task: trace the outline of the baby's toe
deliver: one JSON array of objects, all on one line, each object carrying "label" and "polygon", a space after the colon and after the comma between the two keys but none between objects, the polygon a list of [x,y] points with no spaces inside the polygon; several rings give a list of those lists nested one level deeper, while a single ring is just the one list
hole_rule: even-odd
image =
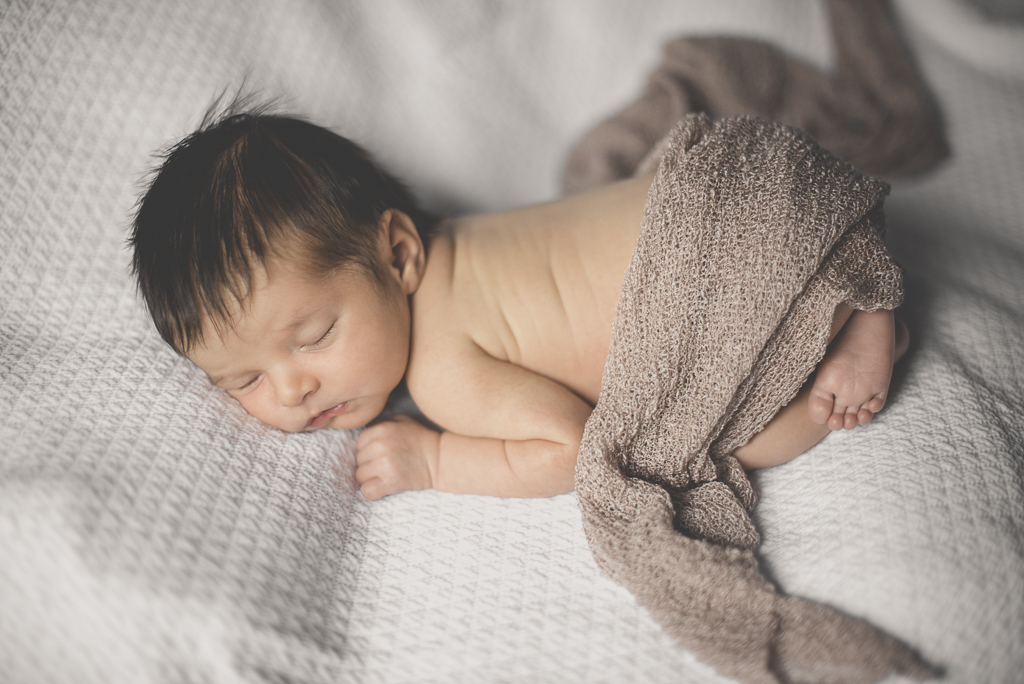
[{"label": "baby's toe", "polygon": [[832,413],[827,420],[827,424],[831,431],[838,431],[844,429],[845,423],[845,413]]},{"label": "baby's toe", "polygon": [[843,428],[850,431],[858,425],[858,414],[857,410],[852,408],[847,408],[847,412],[843,416],[844,423]]},{"label": "baby's toe", "polygon": [[827,423],[831,426],[830,420],[833,415],[833,408],[834,404],[833,395],[822,391],[816,388],[813,388],[808,398],[807,407],[809,419],[816,424],[823,425]]},{"label": "baby's toe", "polygon": [[866,408],[862,407],[857,413],[857,421],[859,425],[863,426],[870,422],[873,418],[874,412]]}]

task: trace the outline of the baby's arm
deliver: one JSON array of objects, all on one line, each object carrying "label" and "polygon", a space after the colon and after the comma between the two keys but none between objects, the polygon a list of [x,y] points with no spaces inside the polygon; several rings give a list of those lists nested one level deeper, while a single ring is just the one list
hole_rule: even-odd
[{"label": "baby's arm", "polygon": [[564,386],[514,364],[494,359],[475,346],[461,355],[452,354],[424,372],[411,373],[407,379],[414,398],[428,418],[449,429],[439,434],[408,418],[385,421],[365,430],[359,438],[356,478],[365,497],[373,499],[408,489],[434,488],[441,491],[511,497],[547,496],[572,491],[577,450],[592,407]]}]

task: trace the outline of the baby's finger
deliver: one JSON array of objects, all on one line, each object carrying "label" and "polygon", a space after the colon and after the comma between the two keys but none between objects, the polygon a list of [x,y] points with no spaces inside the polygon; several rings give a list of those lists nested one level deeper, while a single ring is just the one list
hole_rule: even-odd
[{"label": "baby's finger", "polygon": [[356,461],[357,465],[363,465],[371,462],[374,458],[382,452],[381,443],[371,440],[364,443],[357,443]]},{"label": "baby's finger", "polygon": [[357,439],[357,448],[361,449],[375,441],[379,438],[382,432],[379,428],[381,424],[378,424],[362,430]]},{"label": "baby's finger", "polygon": [[364,481],[367,481],[375,477],[381,479],[389,489],[389,491],[398,491],[398,486],[402,480],[402,475],[401,464],[391,455],[384,453],[370,459],[362,466]]},{"label": "baby's finger", "polygon": [[359,483],[362,484],[376,476],[373,472],[372,461],[368,461],[359,464],[355,470],[354,475],[355,480]]},{"label": "baby's finger", "polygon": [[373,478],[362,484],[360,488],[361,493],[367,500],[378,500],[389,493],[386,484],[379,478]]},{"label": "baby's finger", "polygon": [[358,465],[355,472],[355,478],[357,482],[364,483],[374,478],[381,478],[387,481],[389,474],[388,468],[382,459],[373,458],[371,455]]}]

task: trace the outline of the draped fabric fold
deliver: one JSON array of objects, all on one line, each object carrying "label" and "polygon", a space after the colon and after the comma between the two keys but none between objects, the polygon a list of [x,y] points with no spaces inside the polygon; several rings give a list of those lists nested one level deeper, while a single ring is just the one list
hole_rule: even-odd
[{"label": "draped fabric fold", "polygon": [[926,171],[945,158],[948,152],[938,111],[892,23],[885,0],[828,0],[834,48],[834,68],[827,74],[760,41],[729,37],[685,37],[668,42],[661,62],[650,75],[639,99],[594,127],[574,147],[563,170],[563,193],[572,193],[629,176],[657,142],[686,114],[702,112],[718,117],[757,116],[794,126],[810,134],[819,144],[866,173],[886,177],[903,177]]}]

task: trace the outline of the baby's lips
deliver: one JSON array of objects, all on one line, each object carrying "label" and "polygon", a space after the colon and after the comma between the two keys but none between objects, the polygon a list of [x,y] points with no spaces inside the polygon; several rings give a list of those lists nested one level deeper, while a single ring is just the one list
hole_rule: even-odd
[{"label": "baby's lips", "polygon": [[327,423],[332,418],[345,412],[348,407],[348,402],[346,401],[337,405],[318,414],[310,419],[306,427],[316,429]]}]

